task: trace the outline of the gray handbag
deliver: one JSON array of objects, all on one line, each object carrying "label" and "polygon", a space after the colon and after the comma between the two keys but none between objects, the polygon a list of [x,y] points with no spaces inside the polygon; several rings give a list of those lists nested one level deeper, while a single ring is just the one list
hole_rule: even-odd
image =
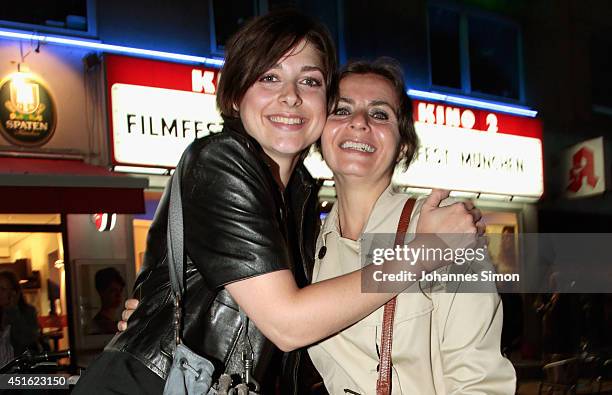
[{"label": "gray handbag", "polygon": [[240,316],[242,323],[240,341],[247,351],[243,353],[242,357],[244,368],[242,375],[242,382],[234,386],[230,374],[223,373],[216,384],[212,384],[214,365],[207,359],[190,350],[181,340],[182,298],[184,291],[184,250],[183,217],[180,184],[180,174],[185,158],[184,154],[171,177],[167,237],[168,250],[167,257],[170,279],[175,306],[175,319],[174,323],[176,346],[171,367],[165,385],[163,395],[241,395],[258,394],[248,388],[253,387],[257,392],[260,386],[251,376],[253,361],[253,352],[247,337],[248,325],[248,317],[240,308]]}]

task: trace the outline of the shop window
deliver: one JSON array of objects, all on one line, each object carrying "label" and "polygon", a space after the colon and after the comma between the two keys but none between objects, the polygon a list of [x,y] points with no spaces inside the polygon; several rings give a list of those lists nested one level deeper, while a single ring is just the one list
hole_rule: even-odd
[{"label": "shop window", "polygon": [[129,287],[133,282],[133,276],[126,260],[116,259],[75,259],[73,263],[78,307],[75,310],[77,324],[76,328],[77,350],[95,350],[99,352],[115,333],[122,309],[123,301],[127,299]]},{"label": "shop window", "polygon": [[52,1],[22,0],[18,2],[6,2],[0,9],[0,26],[21,29],[34,30],[44,32],[90,36],[96,36],[95,5],[95,0],[72,0]]},{"label": "shop window", "polygon": [[[521,253],[519,240],[520,229],[517,212],[488,210],[483,208],[482,213],[487,225],[486,229],[487,245],[491,260],[497,273],[507,274],[518,273],[522,279],[527,277],[520,258]],[[504,318],[501,339],[501,347],[504,355],[511,355],[521,349],[523,335],[523,320],[525,307],[522,296],[518,292],[517,285],[513,283],[498,283],[503,310]]]},{"label": "shop window", "polygon": [[[48,225],[49,215],[29,216],[27,224],[10,222],[5,222],[7,215],[1,215],[0,230],[0,288],[12,288],[16,279],[19,289],[15,291],[21,294],[21,301],[17,303],[19,313],[23,318],[36,313],[37,326],[21,328],[31,334],[28,344],[16,343],[12,345],[15,353],[22,353],[26,348],[35,353],[44,350],[57,350],[69,348],[66,281],[62,232],[52,231],[61,229],[61,225]],[[0,301],[0,307],[5,308],[5,303],[12,303],[3,296]],[[12,215],[14,220],[19,215]],[[36,227],[37,231],[29,231]]]},{"label": "shop window", "polygon": [[593,37],[591,41],[590,59],[591,67],[591,76],[592,98],[593,109],[598,112],[612,114],[612,75],[609,74],[612,67],[612,41],[597,37]]},{"label": "shop window", "polygon": [[139,273],[142,266],[144,262],[144,256],[146,249],[146,241],[149,230],[153,220],[143,219],[134,219],[133,222],[134,251],[135,272]]},{"label": "shop window", "polygon": [[254,16],[267,12],[267,0],[210,0],[211,12],[210,11],[211,18],[211,50],[213,54],[222,55],[227,41],[244,23]]},{"label": "shop window", "polygon": [[520,31],[516,24],[507,20],[477,13],[458,8],[449,8],[433,5],[428,10],[430,59],[432,85],[437,88],[455,90],[459,93],[503,98],[513,100],[522,100],[521,85]]},{"label": "shop window", "polygon": [[520,273],[518,254],[518,240],[519,226],[517,213],[508,211],[496,211],[483,209],[483,221],[487,221],[486,232],[488,243],[489,253],[497,271],[503,273]]},{"label": "shop window", "polygon": [[32,224],[45,225],[59,225],[61,222],[61,218],[59,214],[0,214],[0,224],[27,224],[34,225]]}]

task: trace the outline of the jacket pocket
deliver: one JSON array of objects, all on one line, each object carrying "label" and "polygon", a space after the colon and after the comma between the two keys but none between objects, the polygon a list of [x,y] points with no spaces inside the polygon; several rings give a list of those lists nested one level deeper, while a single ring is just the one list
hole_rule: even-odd
[{"label": "jacket pocket", "polygon": [[[414,319],[423,315],[429,314],[433,309],[433,304],[429,297],[423,293],[418,291],[406,293],[398,294],[394,318],[394,325],[396,326],[400,323]],[[382,327],[382,322],[384,307],[383,306],[366,317],[362,320],[362,324],[368,326],[377,326]]]},{"label": "jacket pocket", "polygon": [[417,318],[430,313],[434,308],[433,303],[430,298],[421,292],[412,292],[408,293],[399,294],[396,306],[394,323],[397,324]]}]

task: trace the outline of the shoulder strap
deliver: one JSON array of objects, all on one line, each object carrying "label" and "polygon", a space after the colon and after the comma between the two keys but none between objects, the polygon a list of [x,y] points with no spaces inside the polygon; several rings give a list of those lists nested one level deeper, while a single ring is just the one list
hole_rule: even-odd
[{"label": "shoulder strap", "polygon": [[184,169],[192,163],[194,156],[196,156],[198,147],[195,143],[191,143],[184,151],[166,188],[170,188],[170,193],[168,213],[167,234],[167,264],[169,268],[171,286],[175,296],[177,295],[182,296],[184,292],[184,237],[183,214],[181,190],[181,177]]},{"label": "shoulder strap", "polygon": [[174,321],[176,340],[176,344],[179,344],[181,340],[181,329],[182,297],[184,293],[184,237],[183,216],[180,178],[189,149],[186,149],[177,165],[168,185],[170,189],[167,230],[167,262],[169,273],[170,281],[174,297],[175,307],[175,323]]},{"label": "shoulder strap", "polygon": [[170,189],[170,196],[168,213],[167,236],[167,258],[171,284],[174,294],[182,295],[184,290],[183,283],[184,243],[183,236],[183,218],[180,185],[181,162],[179,162],[169,183]]},{"label": "shoulder strap", "polygon": [[[394,315],[396,304],[396,296],[384,305],[383,320],[381,338],[381,352],[379,366],[379,374],[376,387],[376,395],[387,395],[391,394],[391,370],[392,362],[391,357],[393,334],[393,329]],[[395,245],[402,245],[404,241],[410,221],[411,214],[416,200],[412,198],[407,200],[403,208],[398,224],[395,241]]]}]

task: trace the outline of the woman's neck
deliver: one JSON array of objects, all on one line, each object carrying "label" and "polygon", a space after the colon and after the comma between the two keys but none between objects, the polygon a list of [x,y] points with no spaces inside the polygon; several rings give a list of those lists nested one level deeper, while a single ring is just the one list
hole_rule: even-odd
[{"label": "woman's neck", "polygon": [[273,176],[275,180],[278,184],[280,188],[284,190],[288,183],[299,160],[299,155],[297,155],[292,158],[278,157],[274,158],[266,153],[266,160],[271,170]]},{"label": "woman's neck", "polygon": [[358,240],[361,236],[377,201],[389,184],[391,180],[387,178],[372,182],[367,182],[359,179],[340,177],[335,177],[338,209],[339,224],[341,236],[353,240]]},{"label": "woman's neck", "polygon": [[283,189],[287,186],[300,157],[298,155],[291,160],[287,159],[285,162],[281,161],[281,164],[279,164],[279,173],[278,180],[282,183]]},{"label": "woman's neck", "polygon": [[272,173],[273,177],[281,189],[284,190],[288,183],[295,168],[299,161],[301,154],[297,153],[293,155],[284,155],[269,151],[250,133],[246,129],[241,119],[224,117],[224,121],[228,127],[236,130],[240,133],[248,136],[257,143],[261,150],[262,155],[265,161],[268,165]]}]

